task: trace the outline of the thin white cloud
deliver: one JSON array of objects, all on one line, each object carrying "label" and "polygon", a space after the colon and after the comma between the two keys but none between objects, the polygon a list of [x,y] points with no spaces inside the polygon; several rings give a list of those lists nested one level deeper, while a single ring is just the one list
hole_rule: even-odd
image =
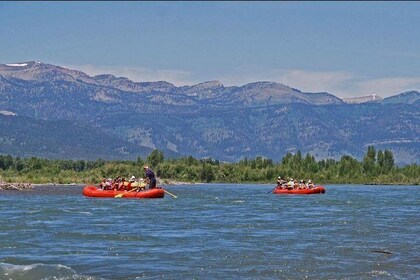
[{"label": "thin white cloud", "polygon": [[276,69],[263,72],[237,71],[235,75],[225,75],[215,79],[211,77],[201,80],[196,78],[194,74],[188,71],[182,70],[153,70],[140,67],[122,66],[105,66],[83,65],[67,65],[66,67],[70,69],[80,70],[92,76],[102,74],[112,74],[118,77],[125,77],[137,82],[156,81],[166,81],[178,86],[191,85],[203,82],[209,80],[218,80],[227,86],[239,86],[258,81],[271,81],[281,83],[305,92],[328,92],[341,98],[362,96],[367,95],[376,94],[382,97],[386,97],[410,90],[420,90],[420,77],[392,77],[369,79],[351,72],[341,71],[309,71],[301,69]]},{"label": "thin white cloud", "polygon": [[117,77],[125,77],[133,81],[139,82],[166,81],[175,85],[178,86],[195,83],[190,80],[191,76],[190,72],[182,70],[153,70],[139,67],[121,66],[98,66],[86,64],[87,65],[67,65],[64,67],[71,69],[78,70],[86,73],[92,76],[103,74],[111,74]]},{"label": "thin white cloud", "polygon": [[242,73],[229,77],[223,81],[230,85],[240,85],[256,81],[271,81],[278,82],[305,92],[328,92],[334,94],[340,93],[341,95],[345,94],[344,89],[351,85],[356,76],[352,73],[341,71],[333,72],[335,71],[310,71],[298,69],[275,69],[264,73],[260,72],[256,74],[252,73]]},{"label": "thin white cloud", "polygon": [[420,77],[396,77],[392,78],[388,78],[376,79],[367,81],[359,82],[358,87],[360,91],[371,94],[377,94],[384,97],[411,90],[416,90],[420,89]]},{"label": "thin white cloud", "polygon": [[314,72],[302,70],[288,70],[284,71],[280,70],[275,71],[275,73],[278,73],[278,80],[284,81],[283,83],[291,86],[305,92],[333,92],[338,90],[345,84],[354,79],[354,75],[352,73],[344,72]]},{"label": "thin white cloud", "polygon": [[261,73],[253,74],[245,73],[226,78],[225,82],[232,85],[240,85],[255,81],[271,81],[278,82],[305,92],[328,92],[341,98],[362,96],[376,94],[382,97],[386,97],[407,91],[420,89],[420,77],[391,77],[371,79],[350,72],[340,71],[310,71],[298,69],[277,69]]}]

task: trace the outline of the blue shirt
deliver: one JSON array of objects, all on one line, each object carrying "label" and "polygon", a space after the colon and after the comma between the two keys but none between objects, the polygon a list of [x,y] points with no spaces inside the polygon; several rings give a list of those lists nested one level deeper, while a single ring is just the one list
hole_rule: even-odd
[{"label": "blue shirt", "polygon": [[149,168],[145,170],[146,177],[148,177],[150,179],[154,178],[155,176],[154,172]]}]

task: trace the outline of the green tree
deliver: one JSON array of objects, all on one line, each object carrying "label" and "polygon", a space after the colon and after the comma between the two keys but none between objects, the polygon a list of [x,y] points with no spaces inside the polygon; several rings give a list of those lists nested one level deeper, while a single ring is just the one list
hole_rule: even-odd
[{"label": "green tree", "polygon": [[372,146],[368,146],[368,149],[366,154],[363,159],[363,167],[365,174],[369,175],[373,175],[375,172],[376,153],[375,148]]},{"label": "green tree", "polygon": [[21,171],[23,170],[25,165],[24,164],[23,160],[18,157],[14,160],[13,168],[17,171]]},{"label": "green tree", "polygon": [[379,167],[379,170],[382,172],[380,173],[384,173],[384,154],[380,149],[377,154],[377,163]]},{"label": "green tree", "polygon": [[140,157],[138,157],[136,161],[136,164],[139,166],[143,166],[144,164],[144,160]]},{"label": "green tree", "polygon": [[208,164],[209,163],[204,163],[202,167],[201,176],[201,180],[206,182],[208,183],[214,180],[214,173],[212,165]]},{"label": "green tree", "polygon": [[282,158],[281,164],[282,162],[282,165],[289,167],[290,167],[290,163],[292,159],[293,155],[289,152]]},{"label": "green tree", "polygon": [[385,150],[384,153],[384,160],[383,167],[384,173],[387,173],[391,171],[394,167],[394,158],[392,152],[389,150]]},{"label": "green tree", "polygon": [[9,169],[13,164],[13,157],[10,155],[6,155],[8,156],[0,156],[0,168],[4,170]]},{"label": "green tree", "polygon": [[158,164],[163,162],[164,160],[164,156],[163,152],[159,151],[158,149],[154,149],[147,158],[147,161],[151,166],[156,167]]}]

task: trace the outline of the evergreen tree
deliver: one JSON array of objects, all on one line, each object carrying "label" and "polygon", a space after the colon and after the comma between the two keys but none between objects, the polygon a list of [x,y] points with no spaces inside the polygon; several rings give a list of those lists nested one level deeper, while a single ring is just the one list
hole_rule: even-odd
[{"label": "evergreen tree", "polygon": [[374,147],[372,146],[368,146],[367,154],[364,156],[363,161],[363,167],[365,174],[372,175],[375,173],[376,152]]},{"label": "evergreen tree", "polygon": [[214,173],[213,168],[210,164],[206,163],[204,163],[202,167],[201,176],[201,180],[206,182],[208,183],[214,180]]},{"label": "evergreen tree", "polygon": [[164,156],[163,152],[159,151],[158,149],[154,149],[151,153],[147,158],[147,161],[151,166],[156,167],[157,167],[158,164],[163,162],[164,160]]},{"label": "evergreen tree", "polygon": [[382,172],[380,173],[384,173],[384,154],[380,149],[377,154],[377,163],[379,167],[379,170]]},{"label": "evergreen tree", "polygon": [[394,167],[394,158],[392,152],[389,150],[385,150],[384,153],[384,158],[383,169],[385,173],[389,173]]},{"label": "evergreen tree", "polygon": [[138,166],[143,166],[144,164],[144,160],[140,157],[138,157],[136,162]]}]

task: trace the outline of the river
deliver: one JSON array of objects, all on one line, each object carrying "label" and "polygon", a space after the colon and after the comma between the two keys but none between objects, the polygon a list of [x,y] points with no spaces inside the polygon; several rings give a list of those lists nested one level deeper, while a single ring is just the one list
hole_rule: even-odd
[{"label": "river", "polygon": [[276,195],[269,193],[273,185],[231,184],[201,184],[195,185],[167,186],[167,190],[176,195],[177,199],[167,195],[162,199],[115,199],[87,198],[82,195],[82,186],[37,186],[35,190],[22,192],[10,191],[0,191],[0,279],[26,280],[39,279],[321,279],[418,279],[420,275],[420,198],[418,186],[326,185],[326,193],[314,195]]}]

